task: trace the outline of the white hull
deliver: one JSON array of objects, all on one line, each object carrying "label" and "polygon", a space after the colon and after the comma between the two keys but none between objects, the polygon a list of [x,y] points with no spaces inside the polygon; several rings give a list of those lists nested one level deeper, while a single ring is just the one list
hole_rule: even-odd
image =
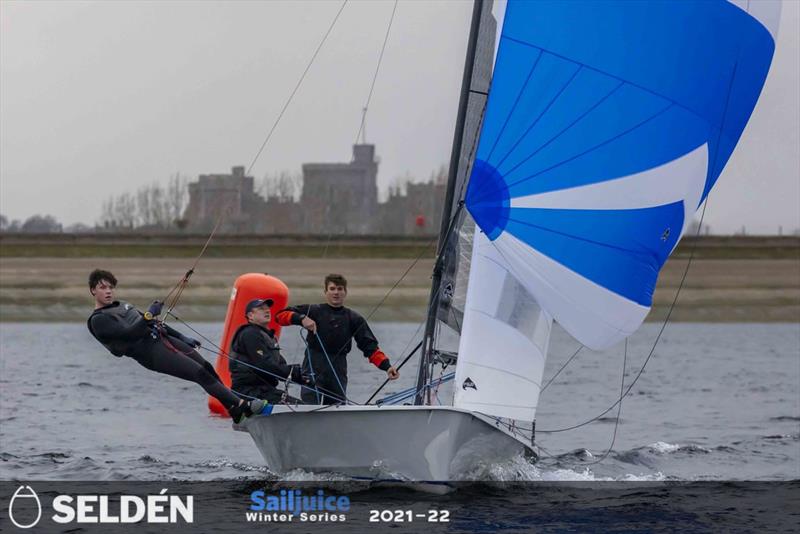
[{"label": "white hull", "polygon": [[299,406],[293,407],[275,406],[272,414],[251,417],[233,428],[250,433],[270,469],[279,473],[300,469],[313,472],[338,473],[357,478],[427,481],[444,481],[464,479],[477,467],[504,461],[521,454],[534,455],[529,445],[499,426],[490,417],[448,406],[369,406]]}]

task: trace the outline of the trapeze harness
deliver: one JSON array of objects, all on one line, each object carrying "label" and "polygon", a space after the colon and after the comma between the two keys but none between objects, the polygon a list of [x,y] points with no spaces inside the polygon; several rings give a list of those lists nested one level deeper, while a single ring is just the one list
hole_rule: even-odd
[{"label": "trapeze harness", "polygon": [[110,304],[94,311],[87,321],[88,328],[94,337],[116,357],[129,356],[147,369],[197,383],[210,395],[216,398],[227,408],[238,406],[240,399],[221,382],[212,365],[203,358],[186,342],[186,338],[181,333],[167,325],[145,320],[141,313],[132,305],[124,301],[115,301]]}]

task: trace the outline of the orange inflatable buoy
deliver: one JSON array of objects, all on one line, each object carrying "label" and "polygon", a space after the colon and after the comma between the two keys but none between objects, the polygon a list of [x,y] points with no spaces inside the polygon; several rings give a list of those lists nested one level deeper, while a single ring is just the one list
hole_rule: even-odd
[{"label": "orange inflatable buoy", "polygon": [[[288,287],[278,278],[263,273],[248,273],[238,277],[234,283],[228,307],[220,346],[221,350],[218,354],[215,367],[217,373],[226,386],[230,387],[231,383],[228,356],[233,335],[240,326],[246,323],[245,310],[247,303],[254,299],[272,299],[274,303],[271,309],[272,315],[269,327],[275,330],[276,339],[280,334],[280,328],[275,319],[276,312],[287,306],[289,295]],[[211,412],[227,416],[227,409],[216,399],[209,396],[208,405]]]}]

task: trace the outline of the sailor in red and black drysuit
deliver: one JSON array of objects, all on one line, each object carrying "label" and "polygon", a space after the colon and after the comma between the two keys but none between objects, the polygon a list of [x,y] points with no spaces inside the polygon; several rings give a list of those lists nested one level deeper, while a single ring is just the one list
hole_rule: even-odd
[{"label": "sailor in red and black drysuit", "polygon": [[310,332],[307,337],[308,347],[303,363],[303,373],[311,376],[316,385],[318,392],[304,388],[301,395],[304,402],[311,404],[329,404],[344,403],[347,385],[347,356],[352,348],[353,338],[358,348],[371,363],[388,374],[392,378],[398,376],[388,357],[381,351],[377,340],[366,321],[360,314],[344,306],[332,306],[327,303],[320,304],[291,306],[276,314],[276,321],[283,326],[296,325],[301,326],[306,318],[314,321],[317,335]]}]

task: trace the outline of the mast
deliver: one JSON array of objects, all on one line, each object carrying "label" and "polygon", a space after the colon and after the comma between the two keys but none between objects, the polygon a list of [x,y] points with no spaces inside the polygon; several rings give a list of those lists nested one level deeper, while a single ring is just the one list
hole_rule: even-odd
[{"label": "mast", "polygon": [[462,86],[451,154],[446,194],[442,213],[436,261],[433,272],[427,319],[424,336],[414,404],[419,405],[424,403],[423,386],[429,382],[434,342],[434,333],[439,305],[439,295],[442,276],[444,252],[451,228],[455,223],[453,209],[458,170],[462,148],[463,136],[474,66],[478,38],[483,9],[484,0],[474,0],[472,18],[462,81]]}]

